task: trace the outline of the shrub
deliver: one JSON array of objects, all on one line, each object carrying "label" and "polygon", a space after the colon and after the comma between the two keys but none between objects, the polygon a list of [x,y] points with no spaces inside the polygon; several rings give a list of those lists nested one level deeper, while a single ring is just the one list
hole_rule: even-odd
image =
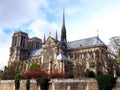
[{"label": "shrub", "polygon": [[113,89],[115,82],[116,84],[116,79],[118,78],[115,78],[111,75],[99,75],[101,76],[97,76],[96,78],[98,85],[99,90],[112,90],[112,87]]},{"label": "shrub", "polygon": [[94,72],[89,70],[88,68],[84,74],[86,77],[93,78],[95,77],[95,73]]},{"label": "shrub", "polygon": [[47,77],[47,73],[43,70],[40,68],[34,68],[34,69],[26,71],[22,76],[26,79],[35,79],[43,77]]},{"label": "shrub", "polygon": [[14,81],[15,85],[15,90],[19,90],[20,84],[20,83],[19,79],[17,79]]},{"label": "shrub", "polygon": [[32,63],[30,66],[30,70],[37,68],[41,67],[40,66],[40,65],[36,63]]},{"label": "shrub", "polygon": [[28,78],[26,81],[26,90],[30,90],[30,80]]},{"label": "shrub", "polygon": [[67,78],[68,76],[68,74],[64,72],[56,72],[58,71],[55,72],[48,75],[49,78]]},{"label": "shrub", "polygon": [[45,78],[40,78],[36,80],[38,86],[39,85],[40,86],[40,90],[47,90],[49,85],[49,80],[51,79]]},{"label": "shrub", "polygon": [[19,73],[17,73],[14,77],[14,79],[22,79],[22,75]]}]

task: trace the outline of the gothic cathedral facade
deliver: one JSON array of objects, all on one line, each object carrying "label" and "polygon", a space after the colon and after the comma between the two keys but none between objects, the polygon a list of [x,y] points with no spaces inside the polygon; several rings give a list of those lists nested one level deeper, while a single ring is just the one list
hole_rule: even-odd
[{"label": "gothic cathedral facade", "polygon": [[24,70],[27,70],[29,66],[33,63],[36,63],[41,65],[45,68],[46,72],[51,73],[55,71],[56,70],[59,72],[67,72],[73,75],[74,76],[78,76],[82,74],[87,69],[91,70],[97,74],[106,72],[105,67],[104,69],[103,64],[106,65],[107,55],[107,46],[102,42],[98,36],[74,41],[68,42],[67,41],[66,29],[65,24],[65,20],[64,11],[63,14],[63,22],[61,32],[61,40],[58,40],[57,32],[55,38],[51,38],[50,34],[48,38],[43,40],[37,37],[29,38],[28,34],[24,32],[20,31],[19,32],[15,32],[12,37],[12,42],[10,50],[10,56],[8,64],[9,66],[12,62],[16,61],[20,61],[23,62],[24,66]]}]

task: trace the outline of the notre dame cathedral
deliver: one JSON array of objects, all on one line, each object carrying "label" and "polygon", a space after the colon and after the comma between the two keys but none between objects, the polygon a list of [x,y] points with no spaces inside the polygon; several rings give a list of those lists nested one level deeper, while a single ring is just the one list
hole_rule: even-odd
[{"label": "notre dame cathedral", "polygon": [[44,35],[44,40],[40,39],[41,38],[35,37],[29,38],[28,34],[24,32],[20,31],[19,32],[15,32],[12,37],[12,42],[10,50],[10,56],[8,64],[9,65],[14,61],[19,61],[23,62],[24,66],[23,68],[24,71],[28,69],[28,68],[32,63],[36,63],[42,65],[46,71],[46,72],[51,73],[55,71],[56,70],[59,72],[68,72],[73,74],[74,76],[75,74],[79,76],[82,73],[87,69],[91,70],[97,74],[106,72],[105,67],[104,69],[103,64],[106,65],[107,55],[106,50],[107,52],[107,46],[102,42],[98,36],[84,39],[67,42],[66,28],[65,23],[65,16],[63,11],[63,21],[61,31],[61,39],[59,42],[57,33],[56,32],[56,37],[54,38],[49,35],[47,39],[46,39]]}]

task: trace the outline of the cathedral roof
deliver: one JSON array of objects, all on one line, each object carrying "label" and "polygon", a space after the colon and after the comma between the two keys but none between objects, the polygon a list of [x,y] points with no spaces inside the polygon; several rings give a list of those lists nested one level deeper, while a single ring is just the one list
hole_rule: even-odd
[{"label": "cathedral roof", "polygon": [[90,37],[92,38],[83,39],[70,42],[67,43],[67,48],[69,49],[82,48],[93,46],[105,46],[104,42],[101,41],[99,37]]},{"label": "cathedral roof", "polygon": [[67,60],[67,57],[64,55],[60,53],[57,57],[57,60],[63,60],[63,61]]},{"label": "cathedral roof", "polygon": [[30,52],[30,56],[33,56],[40,55],[42,51],[42,49],[36,49],[38,50],[34,50]]}]

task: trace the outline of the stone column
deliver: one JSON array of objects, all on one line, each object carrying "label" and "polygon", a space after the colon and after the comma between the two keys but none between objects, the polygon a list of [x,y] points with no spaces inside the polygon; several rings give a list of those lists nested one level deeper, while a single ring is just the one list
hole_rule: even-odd
[{"label": "stone column", "polygon": [[49,68],[48,73],[52,73],[52,61],[50,57],[49,59]]},{"label": "stone column", "polygon": [[12,37],[12,45],[11,45],[13,48],[14,44],[14,37]]},{"label": "stone column", "polygon": [[70,86],[67,86],[67,90],[70,90]]},{"label": "stone column", "polygon": [[117,76],[115,68],[115,66],[113,66],[114,77],[116,77]]},{"label": "stone column", "polygon": [[21,37],[19,35],[18,38],[19,38],[18,42],[19,40],[18,44],[19,48],[21,44],[20,45],[21,41]]},{"label": "stone column", "polygon": [[62,72],[66,71],[65,70],[64,67],[65,64],[64,63],[66,62],[62,61],[62,66],[63,64],[62,68]]},{"label": "stone column", "polygon": [[52,83],[52,90],[55,90],[55,83]]},{"label": "stone column", "polygon": [[19,35],[17,35],[16,39],[17,37],[16,41],[17,39],[16,43],[16,46],[19,46],[19,40],[20,42],[19,37]]},{"label": "stone column", "polygon": [[85,83],[85,90],[89,90],[89,86],[88,83]]}]

